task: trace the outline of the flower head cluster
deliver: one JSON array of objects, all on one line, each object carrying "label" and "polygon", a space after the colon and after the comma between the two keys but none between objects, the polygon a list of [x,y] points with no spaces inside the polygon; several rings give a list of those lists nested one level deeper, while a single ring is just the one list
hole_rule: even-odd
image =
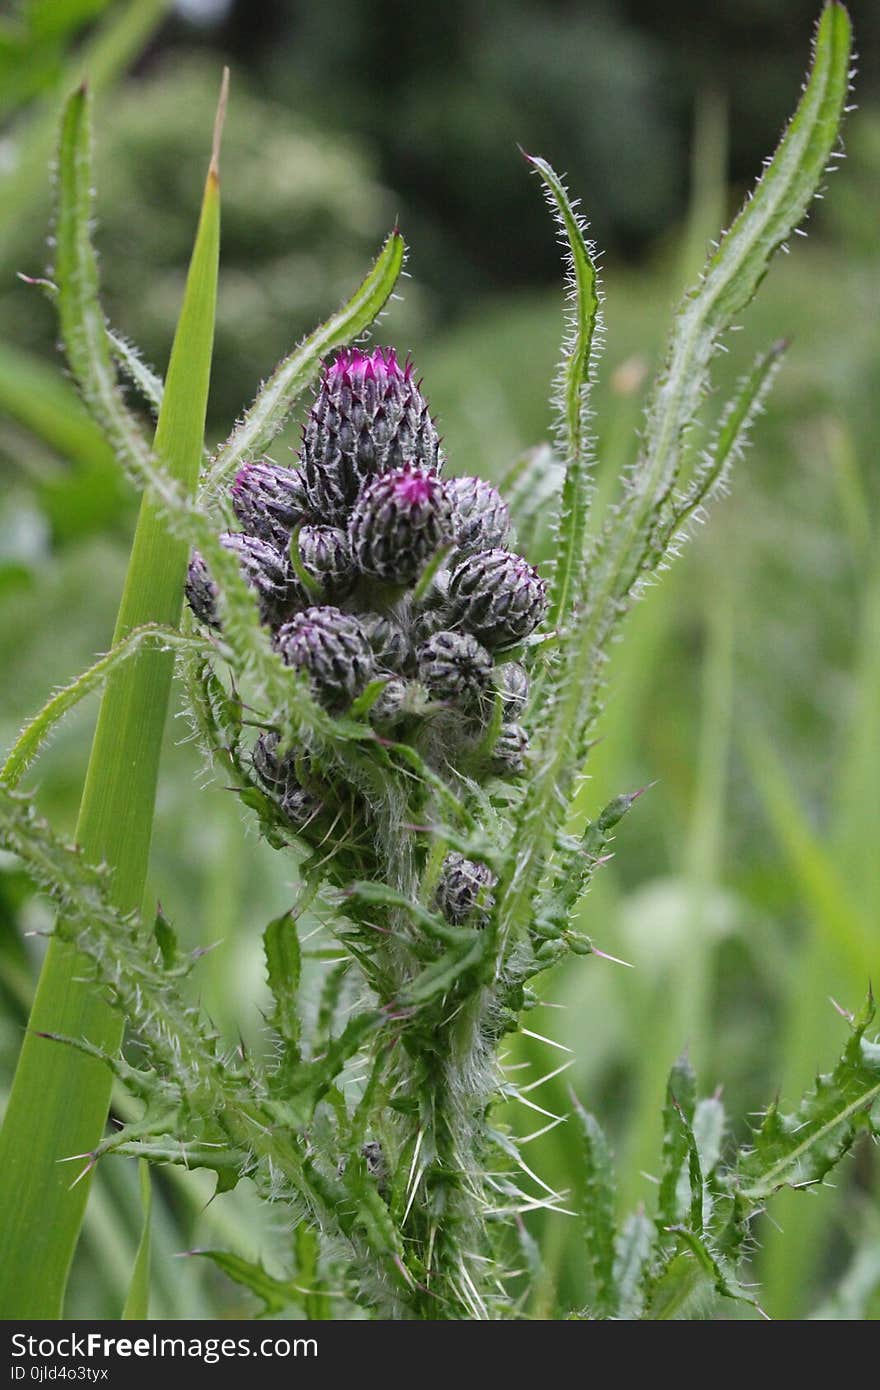
[{"label": "flower head cluster", "polygon": [[[527,561],[507,548],[511,518],[496,488],[476,477],[442,478],[443,453],[435,424],[409,362],[402,366],[391,348],[371,351],[346,350],[325,367],[305,428],[297,466],[289,469],[264,460],[244,465],[231,487],[231,506],[242,531],[222,535],[222,543],[238,556],[243,574],[256,593],[261,618],[285,664],[307,675],[315,698],[333,713],[342,714],[375,681],[375,698],[366,700],[373,723],[418,747],[434,766],[463,769],[473,776],[516,777],[525,770],[529,741],[519,721],[528,699],[528,676],[510,650],[529,636],[545,614],[545,584]],[[298,831],[322,814],[322,788],[310,784],[305,759],[280,756],[275,735],[263,733],[254,751],[254,770],[274,802]],[[186,592],[195,617],[212,627],[222,625],[221,597],[200,554],[192,555]],[[463,921],[468,892],[458,868],[437,900],[450,920]]]}]

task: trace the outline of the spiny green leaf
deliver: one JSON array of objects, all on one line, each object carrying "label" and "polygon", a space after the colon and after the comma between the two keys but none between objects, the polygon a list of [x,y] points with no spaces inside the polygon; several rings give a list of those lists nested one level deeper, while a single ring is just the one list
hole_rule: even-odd
[{"label": "spiny green leaf", "polygon": [[841,1058],[832,1073],[820,1076],[793,1114],[783,1114],[776,1104],[770,1107],[759,1130],[755,1133],[751,1147],[743,1152],[730,1176],[730,1186],[746,1203],[757,1207],[783,1186],[803,1188],[820,1182],[850,1148],[858,1132],[864,1129],[880,1135],[880,1044],[865,1037],[874,1016],[874,1000],[870,1000],[854,1025]]},{"label": "spiny green leaf", "polygon": [[635,1320],[641,1318],[644,1301],[644,1288],[645,1278],[656,1237],[656,1227],[641,1209],[627,1218],[617,1239],[614,1269],[614,1281],[618,1291],[618,1305],[617,1316],[624,1320]]},{"label": "spiny green leaf", "polygon": [[583,1198],[582,1211],[591,1283],[589,1306],[593,1316],[602,1319],[614,1317],[617,1313],[619,1298],[614,1271],[616,1230],[615,1215],[615,1189],[613,1159],[605,1136],[596,1119],[575,1101],[575,1110],[581,1129],[582,1144]]},{"label": "spiny green leaf", "polygon": [[132,630],[90,668],[51,698],[39,713],[27,723],[9,753],[0,773],[0,777],[11,787],[16,786],[56,724],[85,697],[103,684],[110,674],[131,657],[150,646],[156,649],[175,651],[205,649],[206,645],[198,638],[184,637],[173,628],[156,623],[148,623]]},{"label": "spiny green leaf", "polygon": [[[671,501],[658,520],[654,537],[649,544],[648,560],[651,569],[656,570],[665,555],[669,555],[684,526],[723,486],[733,464],[745,451],[750,430],[767,397],[780,367],[787,343],[780,341],[758,356],[750,371],[741,379],[734,394],[723,410],[718,428],[682,498]],[[621,578],[619,589],[622,598],[632,586],[633,575]]]},{"label": "spiny green leaf", "polygon": [[428,910],[422,904],[391,888],[387,885],[376,882],[363,881],[353,884],[344,893],[343,901],[364,906],[381,906],[402,911],[428,935],[449,945],[456,946],[461,944],[461,929],[450,926],[441,916]]},{"label": "spiny green leaf", "polygon": [[551,886],[539,900],[536,911],[536,921],[547,921],[562,931],[568,927],[580,902],[589,888],[599,861],[613,837],[611,833],[642,794],[641,790],[615,797],[593,821],[589,822],[578,839],[561,838],[558,855],[558,863]]},{"label": "spiny green leaf", "polygon": [[119,334],[108,328],[107,333],[111,353],[121,369],[157,416],[160,412],[164,393],[164,383],[157,373],[145,363],[138,349]]},{"label": "spiny green leaf", "polygon": [[[676,1256],[653,1290],[649,1316],[656,1318],[667,1318],[675,1314],[677,1297],[682,1294],[689,1298],[698,1291],[701,1283],[723,1297],[750,1305],[766,1317],[755,1296],[745,1289],[722,1257],[713,1251],[708,1241],[689,1227],[676,1227],[671,1230],[688,1253]],[[688,1273],[682,1264],[690,1255],[694,1268]]]},{"label": "spiny green leaf", "polygon": [[268,1273],[261,1263],[249,1261],[233,1253],[219,1250],[197,1249],[188,1252],[192,1255],[209,1260],[233,1281],[249,1290],[260,1300],[262,1307],[258,1316],[272,1316],[288,1312],[291,1306],[302,1307],[302,1294],[294,1280],[278,1279]]},{"label": "spiny green leaf", "polygon": [[157,908],[153,930],[163,963],[166,969],[172,969],[177,963],[179,951],[176,934],[171,924],[165,916],[160,903]]},{"label": "spiny green leaf", "polygon": [[819,186],[837,139],[849,82],[851,31],[844,6],[833,2],[826,6],[819,21],[811,71],[798,108],[752,195],[711,256],[698,284],[687,294],[677,314],[664,367],[656,383],[647,409],[642,456],[633,473],[632,493],[619,515],[612,546],[617,573],[638,573],[638,563],[632,563],[633,551],[641,549],[648,519],[669,496],[680,471],[683,433],[698,413],[719,339],[753,298],[772,259],[803,218]]},{"label": "spiny green leaf", "polygon": [[269,1021],[287,1043],[297,1045],[300,1033],[298,994],[301,972],[301,953],[295,918],[290,911],[268,923],[263,938],[268,981],[275,1005]]},{"label": "spiny green leaf", "polygon": [[724,1107],[719,1097],[700,1098],[695,1109],[692,1128],[703,1174],[708,1178],[718,1166],[721,1157],[722,1145],[726,1127],[726,1117]]},{"label": "spiny green leaf", "polygon": [[564,622],[580,601],[586,561],[586,521],[591,491],[588,425],[588,394],[593,372],[596,331],[599,324],[599,299],[593,249],[585,238],[586,225],[571,201],[561,179],[545,160],[527,155],[542,180],[549,205],[558,220],[568,251],[568,290],[571,296],[563,354],[556,382],[560,420],[559,443],[566,468],[557,527],[556,554],[550,591],[547,624],[552,628]]},{"label": "spiny green leaf", "polygon": [[622,615],[621,576],[638,576],[654,523],[679,479],[683,434],[698,412],[708,380],[709,366],[720,337],[753,296],[775,251],[803,218],[834,147],[848,87],[851,30],[845,10],[836,3],[827,6],[820,20],[812,70],[797,112],[753,196],[710,260],[700,284],[686,297],[674,327],[666,364],[653,393],[647,414],[642,457],[628,485],[626,498],[589,558],[592,577],[581,618],[563,637],[555,662],[543,682],[545,693],[533,741],[534,773],[518,815],[508,859],[497,890],[500,949],[527,930],[542,871],[568,807],[586,734],[596,714],[608,643]]},{"label": "spiny green leaf", "polygon": [[290,1069],[290,1089],[293,1109],[299,1124],[308,1124],[317,1105],[349,1060],[353,1057],[370,1035],[375,1033],[385,1022],[385,1015],[375,1010],[365,1010],[353,1016],[340,1035],[330,1041],[321,1055]]},{"label": "spiny green leaf", "polygon": [[103,429],[119,461],[127,469],[133,461],[147,459],[150,449],[138,422],[126,406],[117,383],[103,311],[99,299],[97,258],[91,239],[93,191],[92,177],[90,99],[84,86],[68,100],[62,121],[58,169],[58,211],[56,233],[57,247],[55,273],[59,291],[57,301],[66,356],[90,413]]},{"label": "spiny green leaf", "polygon": [[662,1168],[658,1199],[657,1220],[660,1227],[668,1227],[677,1223],[681,1215],[679,1194],[679,1183],[682,1167],[689,1155],[690,1147],[689,1139],[690,1123],[694,1114],[696,1081],[694,1073],[686,1056],[682,1056],[676,1061],[669,1076],[663,1113],[663,1135]]},{"label": "spiny green leaf", "polygon": [[431,963],[401,990],[397,1003],[402,1006],[424,1005],[435,998],[444,996],[466,972],[482,961],[486,947],[484,933],[460,927],[459,932],[461,940],[447,949],[439,959]]}]

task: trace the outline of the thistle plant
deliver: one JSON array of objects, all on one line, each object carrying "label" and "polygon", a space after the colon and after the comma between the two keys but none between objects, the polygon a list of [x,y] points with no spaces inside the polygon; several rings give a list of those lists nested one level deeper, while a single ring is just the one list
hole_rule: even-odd
[{"label": "thistle plant", "polygon": [[[57,275],[52,285],[77,379],[104,383],[85,398],[170,535],[189,549],[187,625],[142,623],[36,718],[10,753],[0,786],[2,837],[59,905],[57,934],[90,964],[87,982],[123,1016],[139,1051],[46,1025],[41,1040],[97,1062],[142,1102],[140,1119],[88,1145],[82,1174],[111,1152],[212,1170],[223,1192],[247,1176],[291,1231],[288,1277],[275,1279],[234,1252],[203,1252],[262,1299],[266,1310],[316,1315],[333,1289],[335,1315],[357,1308],[377,1317],[492,1318],[515,1316],[523,1305],[524,1214],[539,1207],[561,1211],[572,1199],[532,1172],[500,1106],[527,1099],[503,1064],[503,1045],[539,1002],[539,978],[572,955],[602,955],[578,928],[583,899],[638,791],[621,794],[579,830],[572,811],[600,720],[608,649],[632,604],[678,553],[692,521],[724,486],[781,362],[781,343],[758,356],[698,447],[713,358],[780,248],[802,221],[835,149],[849,79],[850,25],[841,5],[828,4],[819,22],[813,65],[797,111],[763,177],[676,314],[664,363],[649,396],[639,456],[605,515],[587,522],[594,494],[590,396],[602,326],[593,248],[563,183],[544,159],[527,156],[557,223],[569,270],[566,332],[555,388],[555,443],[526,463],[534,492],[561,471],[554,563],[541,574],[516,547],[517,509],[487,479],[453,475],[454,443],[441,440],[415,367],[388,347],[353,346],[389,299],[405,256],[395,229],[355,298],[279,365],[225,443],[204,462],[197,496],[187,493],[159,442],[150,450],[114,382],[89,365],[111,361],[160,410],[164,386],[100,315],[95,275]],[[236,791],[270,843],[298,861],[297,898],[262,933],[271,1005],[265,1054],[230,1053],[192,1002],[185,982],[195,967],[165,919],[118,900],[113,872],[54,835],[17,785],[52,724],[86,692],[151,650],[174,651],[189,715],[210,767]],[[843,1056],[790,1116],[770,1107],[746,1149],[729,1153],[720,1099],[700,1099],[687,1063],[675,1063],[669,1081],[656,1211],[636,1213],[617,1229],[609,1148],[597,1121],[573,1098],[572,1120],[583,1132],[582,1217],[592,1283],[587,1305],[567,1312],[590,1318],[658,1318],[682,1315],[705,1290],[758,1306],[741,1273],[756,1215],[779,1187],[818,1184],[864,1129],[880,1129],[880,1047],[869,1040],[871,1002],[851,1024]],[[83,94],[72,97],[60,147],[60,222],[77,245],[88,245],[89,136]],[[315,385],[296,458],[273,461],[268,452],[303,392]],[[312,962],[333,960],[320,985]]]}]

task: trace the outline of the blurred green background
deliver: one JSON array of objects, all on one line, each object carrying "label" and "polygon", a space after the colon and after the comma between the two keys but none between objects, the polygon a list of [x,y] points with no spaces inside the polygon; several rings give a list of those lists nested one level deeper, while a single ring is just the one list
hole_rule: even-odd
[{"label": "blurred green background", "polygon": [[[411,244],[408,280],[378,334],[416,357],[455,471],[497,476],[518,452],[548,436],[548,388],[558,350],[562,296],[554,232],[515,145],[541,152],[567,173],[603,248],[608,340],[596,400],[601,483],[607,493],[635,450],[644,383],[657,362],[671,308],[793,109],[807,57],[815,0],[671,0],[671,4],[452,0],[442,6],[349,0],[327,4],[211,0],[21,0],[0,10],[0,743],[9,744],[22,720],[109,644],[136,504],[77,404],[55,351],[52,308],[15,274],[45,272],[53,125],[60,98],[86,69],[96,90],[98,240],[109,317],[164,370],[208,151],[220,64],[231,63],[233,88],[223,154],[223,252],[210,433],[222,436],[283,351],[351,290],[396,217]],[[621,1204],[650,1203],[666,1071],[686,1045],[706,1091],[721,1085],[741,1139],[749,1116],[779,1092],[785,1105],[836,1052],[845,1030],[830,1001],[856,1009],[880,963],[880,487],[876,459],[880,389],[880,174],[879,9],[867,1],[852,6],[862,67],[844,162],[791,254],[780,258],[716,374],[723,385],[774,337],[792,338],[783,372],[729,497],[631,619],[611,668],[604,725],[580,799],[588,815],[619,791],[657,782],[627,818],[584,912],[584,930],[635,969],[576,958],[551,980],[530,1026],[571,1048],[574,1065],[531,1095],[547,1111],[564,1113],[569,1084],[610,1130],[620,1163]],[[198,980],[205,1005],[228,1037],[260,1042],[261,926],[289,902],[295,866],[269,851],[233,798],[206,777],[181,718],[170,724],[156,824],[152,885],[190,944],[223,943],[206,957]],[[774,1317],[873,1317],[880,1309],[880,1215],[877,1155],[865,1145],[840,1169],[835,1188],[779,1200],[761,1229],[755,1272]],[[245,1316],[250,1305],[218,1272],[173,1255],[196,1245],[224,1244],[274,1265],[288,1236],[240,1189],[211,1203],[200,1175],[163,1174],[156,1186],[153,1313],[171,1317]],[[137,1171],[115,1159],[100,1171],[71,1288],[70,1315],[118,1317],[138,1238]],[[0,1097],[8,1087],[35,978],[48,911],[8,857],[0,859]],[[72,831],[95,713],[93,704],[69,720],[29,780],[54,822]],[[556,1293],[576,1307],[585,1287],[577,1222],[557,1215],[531,1221],[543,1268],[529,1312],[549,1316]],[[561,1189],[577,1184],[577,1138],[565,1123],[529,1147],[528,1162]],[[541,1077],[563,1055],[524,1039],[515,1055]],[[523,1135],[545,1121],[523,1110],[507,1117]],[[548,537],[536,537],[533,559],[547,558]]]}]

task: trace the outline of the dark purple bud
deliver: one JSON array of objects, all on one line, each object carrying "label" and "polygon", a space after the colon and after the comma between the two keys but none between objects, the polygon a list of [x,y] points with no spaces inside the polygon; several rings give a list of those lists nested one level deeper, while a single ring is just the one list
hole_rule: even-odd
[{"label": "dark purple bud", "polygon": [[356,503],[349,522],[349,538],[353,557],[362,572],[372,577],[396,584],[405,584],[414,580],[434,553],[454,539],[453,508],[443,482],[436,474],[420,468],[407,466],[379,476],[365,486]]},{"label": "dark purple bud", "polygon": [[491,891],[497,878],[486,865],[469,859],[457,852],[450,852],[444,861],[435,893],[435,904],[447,919],[454,925],[463,925],[472,917],[472,925],[479,925],[485,920],[494,900]]},{"label": "dark purple bud", "polygon": [[498,775],[504,777],[520,776],[526,769],[526,758],[529,746],[529,739],[525,731],[519,724],[510,723],[502,726],[500,734],[494,746],[491,759],[493,771]]},{"label": "dark purple bud", "polygon": [[286,664],[309,672],[316,697],[330,709],[344,708],[360,693],[375,673],[374,661],[368,640],[358,619],[330,605],[308,608],[280,628],[276,637],[276,646]]},{"label": "dark purple bud", "polygon": [[492,659],[488,651],[470,634],[451,631],[441,631],[428,638],[416,652],[418,677],[433,699],[453,703],[465,709],[475,709],[491,685]]},{"label": "dark purple bud", "polygon": [[238,473],[231,487],[232,507],[239,522],[246,533],[272,543],[281,550],[287,548],[292,530],[304,522],[308,509],[305,490],[305,480],[300,470],[284,468],[264,461],[245,465]]},{"label": "dark purple bud", "polygon": [[342,596],[352,588],[356,575],[346,532],[336,527],[307,525],[302,527],[297,536],[299,556],[307,573],[320,583],[324,592],[329,595]]},{"label": "dark purple bud", "polygon": [[442,461],[436,428],[414,377],[411,362],[401,367],[392,348],[378,348],[369,353],[347,348],[325,368],[318,393],[306,424],[301,458],[310,508],[317,518],[328,523],[343,524],[366,479],[407,464],[438,472]]},{"label": "dark purple bud", "polygon": [[450,579],[446,617],[449,626],[461,625],[491,648],[501,648],[515,644],[529,635],[541,620],[546,609],[546,586],[535,568],[519,556],[500,548],[471,555],[455,568]]},{"label": "dark purple bud", "polygon": [[292,604],[302,600],[299,584],[286,556],[269,543],[253,536],[229,532],[219,536],[223,546],[237,555],[242,573],[258,596],[261,622],[272,625],[282,620],[287,615]]},{"label": "dark purple bud", "polygon": [[392,619],[377,613],[367,613],[360,616],[361,624],[370,644],[374,656],[376,667],[379,672],[399,672],[405,670],[410,658],[410,643],[402,627]]},{"label": "dark purple bud", "polygon": [[[300,597],[296,578],[285,556],[273,546],[259,538],[238,533],[224,533],[219,538],[224,547],[238,556],[242,574],[257,594],[261,621],[271,625],[287,615],[291,606]],[[185,590],[187,599],[196,617],[209,626],[220,627],[219,588],[211,576],[200,552],[194,551],[189,564]]]},{"label": "dark purple bud", "polygon": [[448,480],[447,488],[455,506],[456,516],[456,546],[462,554],[504,547],[510,532],[510,515],[508,507],[495,487],[478,477],[459,477]]},{"label": "dark purple bud", "polygon": [[193,551],[189,563],[185,585],[185,593],[187,601],[197,620],[208,626],[220,627],[218,602],[219,591],[217,586],[211,578],[205,562],[199,551]]},{"label": "dark purple bud", "polygon": [[495,669],[496,687],[501,695],[503,714],[506,720],[513,721],[518,719],[526,707],[530,686],[528,674],[521,663],[512,661],[504,663]]}]

